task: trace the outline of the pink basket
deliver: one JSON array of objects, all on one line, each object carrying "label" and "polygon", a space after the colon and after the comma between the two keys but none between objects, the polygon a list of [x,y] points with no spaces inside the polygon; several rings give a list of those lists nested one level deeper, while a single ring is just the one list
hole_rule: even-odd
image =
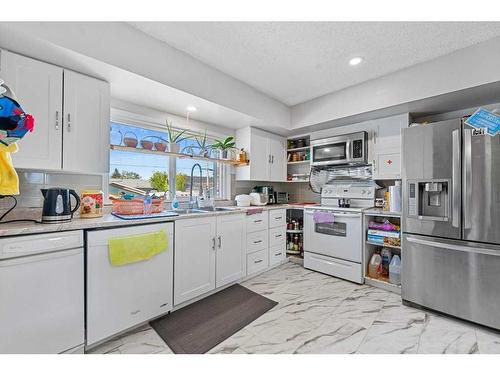
[{"label": "pink basket", "polygon": [[[119,199],[117,200],[113,200],[112,204],[113,206],[113,212],[118,214],[125,215],[140,215],[144,214],[144,201],[141,199],[135,199],[129,200]],[[152,213],[159,213],[163,211],[163,199],[153,199],[152,204]]]}]

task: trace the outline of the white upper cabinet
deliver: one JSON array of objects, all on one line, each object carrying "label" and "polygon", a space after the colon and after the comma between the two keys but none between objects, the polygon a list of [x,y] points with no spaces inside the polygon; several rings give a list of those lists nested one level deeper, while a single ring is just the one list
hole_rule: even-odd
[{"label": "white upper cabinet", "polygon": [[248,127],[236,131],[236,145],[239,149],[243,148],[247,151],[250,162],[249,166],[243,167],[236,168],[236,180],[242,180],[265,181],[286,181],[286,138],[260,130],[260,129]]},{"label": "white upper cabinet", "polygon": [[70,71],[64,71],[64,136],[63,159],[63,170],[79,172],[94,172],[105,173],[109,172],[109,143],[110,99],[109,85],[105,82],[80,74]]},{"label": "white upper cabinet", "polygon": [[372,122],[372,141],[371,145],[373,149],[371,153],[372,157],[371,161],[373,174],[373,179],[401,179],[401,129],[409,126],[409,116],[406,112],[406,114],[379,119]]},{"label": "white upper cabinet", "polygon": [[287,175],[286,150],[286,139],[282,137],[271,134],[269,137],[269,153],[271,156],[271,160],[269,174],[269,181],[286,181]]},{"label": "white upper cabinet", "polygon": [[56,170],[62,167],[62,114],[63,69],[58,67],[2,50],[0,57],[0,76],[15,94],[17,100],[26,112],[33,115],[35,119],[35,131],[27,134],[19,143],[19,151],[12,155],[14,166],[18,168],[45,169]]},{"label": "white upper cabinet", "polygon": [[27,135],[19,142],[19,152],[12,155],[15,168],[51,170],[61,170],[88,173],[107,173],[109,169],[109,134],[110,92],[108,83],[49,64],[2,50],[0,57],[0,76],[14,92],[23,109],[35,117],[35,130]]}]

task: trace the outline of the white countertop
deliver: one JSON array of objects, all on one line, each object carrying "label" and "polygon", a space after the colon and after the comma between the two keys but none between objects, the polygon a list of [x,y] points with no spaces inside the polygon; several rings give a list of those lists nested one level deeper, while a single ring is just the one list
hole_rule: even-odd
[{"label": "white countertop", "polygon": [[0,237],[32,234],[36,234],[75,230],[82,230],[108,228],[124,226],[137,225],[165,222],[201,217],[227,215],[243,213],[250,209],[261,208],[266,211],[275,209],[292,208],[296,208],[303,209],[303,205],[284,204],[280,205],[256,206],[246,207],[224,206],[234,208],[234,210],[207,212],[199,212],[170,217],[153,218],[132,220],[124,220],[116,217],[108,213],[99,218],[83,218],[75,217],[72,221],[63,223],[51,224],[39,224],[32,222],[20,222],[0,224]]}]

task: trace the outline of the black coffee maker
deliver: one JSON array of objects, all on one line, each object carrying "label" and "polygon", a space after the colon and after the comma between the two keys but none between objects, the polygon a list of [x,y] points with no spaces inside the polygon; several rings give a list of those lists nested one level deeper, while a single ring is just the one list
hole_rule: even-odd
[{"label": "black coffee maker", "polygon": [[[74,190],[65,188],[51,188],[47,189],[41,189],[42,194],[44,197],[42,216],[42,223],[57,223],[70,221],[73,217],[73,213],[80,207],[80,198]],[[75,198],[76,202],[75,206],[71,208],[71,195]]]}]

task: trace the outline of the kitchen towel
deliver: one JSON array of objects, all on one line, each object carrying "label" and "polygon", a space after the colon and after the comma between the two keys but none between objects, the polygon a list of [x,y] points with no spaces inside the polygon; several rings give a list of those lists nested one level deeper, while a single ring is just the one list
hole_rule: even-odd
[{"label": "kitchen towel", "polygon": [[152,233],[115,238],[108,240],[108,248],[110,263],[114,266],[119,266],[137,262],[147,260],[160,253],[167,250],[168,246],[168,235],[163,231],[152,232]]},{"label": "kitchen towel", "polygon": [[330,212],[314,212],[313,215],[313,219],[316,224],[325,223],[334,223],[334,214]]}]

